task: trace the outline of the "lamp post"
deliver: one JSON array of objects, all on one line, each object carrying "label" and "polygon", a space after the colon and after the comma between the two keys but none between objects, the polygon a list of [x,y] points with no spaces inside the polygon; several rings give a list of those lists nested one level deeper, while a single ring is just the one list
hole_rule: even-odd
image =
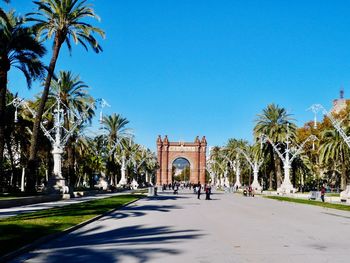
[{"label": "lamp post", "polygon": [[[239,153],[237,153],[235,161],[227,157],[229,156],[223,155],[224,159],[226,159],[230,164],[234,171],[236,175],[235,183],[234,185],[234,189],[237,189],[241,187],[242,185],[240,181],[241,170],[240,167]],[[228,148],[223,148],[226,149]]]},{"label": "lamp post", "polygon": [[[46,115],[52,110],[54,114],[54,127],[48,130],[44,125],[44,121],[39,124],[44,134],[49,140],[52,146],[52,152],[54,163],[53,174],[49,180],[49,191],[54,192],[59,192],[64,194],[69,192],[68,186],[66,184],[65,180],[62,175],[62,154],[64,153],[64,149],[68,141],[74,133],[76,129],[88,118],[87,112],[96,104],[91,105],[79,116],[69,109],[69,107],[62,102],[60,98],[59,90],[55,97],[55,103],[43,114]],[[17,112],[19,107],[24,107],[29,110],[33,117],[35,117],[37,113],[28,104],[25,100],[19,98],[15,98],[10,104],[14,105],[16,109],[15,114],[15,122],[17,122],[18,114]],[[69,130],[64,127],[64,123],[63,119],[65,112],[65,110],[75,117],[74,122],[72,126]]]},{"label": "lamp post", "polygon": [[213,170],[212,163],[212,161],[208,158],[206,162],[207,166],[206,168],[208,172],[209,172],[211,185],[214,185],[215,183],[215,174]]},{"label": "lamp post", "polygon": [[314,142],[317,138],[316,136],[312,135],[309,136],[301,145],[297,147],[293,155],[290,148],[289,131],[289,124],[287,124],[287,132],[286,145],[286,149],[284,153],[281,153],[279,149],[277,147],[268,136],[264,135],[265,134],[261,135],[261,144],[265,142],[269,142],[272,146],[274,150],[278,155],[282,161],[283,162],[284,174],[284,179],[281,185],[277,190],[278,193],[294,193],[297,191],[296,190],[293,186],[290,180],[290,173],[291,165],[296,156],[300,154],[303,148],[307,142],[311,140]]},{"label": "lamp post", "polygon": [[317,113],[320,111],[324,114],[330,119],[332,124],[344,140],[350,149],[350,136],[347,136],[345,132],[342,128],[340,124],[342,122],[337,121],[330,112],[329,112],[320,104],[314,104],[308,109],[311,109],[313,111],[314,115],[314,127],[316,130],[317,126]]},{"label": "lamp post", "polygon": [[237,148],[238,151],[243,154],[243,155],[251,167],[253,171],[253,181],[251,185],[251,186],[254,190],[261,191],[262,189],[261,185],[259,184],[258,177],[258,173],[261,166],[263,162],[262,160],[260,161],[254,160],[254,163],[251,159],[246,152],[239,148]]}]

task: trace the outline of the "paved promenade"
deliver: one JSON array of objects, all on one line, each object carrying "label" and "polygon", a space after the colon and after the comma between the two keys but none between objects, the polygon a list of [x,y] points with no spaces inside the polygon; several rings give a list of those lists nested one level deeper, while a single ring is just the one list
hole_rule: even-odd
[{"label": "paved promenade", "polygon": [[217,193],[212,196],[213,200],[205,201],[202,194],[202,200],[197,200],[194,194],[180,191],[179,195],[175,196],[170,193],[161,193],[158,198],[146,198],[67,235],[46,244],[37,250],[27,254],[14,262],[42,262],[104,262],[175,262],[179,263],[192,262],[299,262],[316,263],[327,262],[350,262],[350,213],[317,207],[276,201],[259,197],[251,198],[231,194]]}]

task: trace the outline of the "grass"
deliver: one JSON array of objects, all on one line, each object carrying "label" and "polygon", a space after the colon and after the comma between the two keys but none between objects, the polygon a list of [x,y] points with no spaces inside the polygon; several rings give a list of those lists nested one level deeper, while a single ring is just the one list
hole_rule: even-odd
[{"label": "grass", "polygon": [[118,208],[127,203],[133,201],[142,197],[144,195],[121,195],[108,198],[95,200],[78,204],[74,204],[58,208],[54,208],[20,215],[3,219],[0,220],[0,257],[23,246],[29,244],[42,237],[60,232],[85,221],[114,209]]},{"label": "grass", "polygon": [[4,200],[17,199],[22,197],[8,196],[0,196],[0,200]]},{"label": "grass", "polygon": [[329,197],[340,197],[340,193],[326,193],[325,195]]},{"label": "grass", "polygon": [[265,196],[265,198],[274,199],[274,200],[290,202],[296,203],[303,204],[318,206],[326,208],[337,209],[337,210],[350,211],[350,207],[349,205],[337,204],[324,202],[326,203],[324,203],[320,201],[308,200],[304,199],[300,199],[288,197],[274,196]]}]

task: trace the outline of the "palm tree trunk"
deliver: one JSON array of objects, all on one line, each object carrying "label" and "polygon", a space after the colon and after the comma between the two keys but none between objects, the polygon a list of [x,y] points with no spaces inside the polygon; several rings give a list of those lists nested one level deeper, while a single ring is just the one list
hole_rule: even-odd
[{"label": "palm tree trunk", "polygon": [[275,154],[275,167],[276,181],[276,185],[278,189],[281,186],[282,182],[282,178],[281,165],[281,161],[277,154]]},{"label": "palm tree trunk", "polygon": [[[73,190],[76,182],[76,179],[74,165],[75,161],[74,156],[74,152],[73,137],[72,137],[68,139],[67,146],[66,145],[67,152],[68,172],[68,178],[69,182],[70,190]],[[67,114],[67,111],[64,117],[64,123],[65,129],[69,131],[71,128],[69,124],[68,112]],[[62,102],[66,105],[68,105],[68,103],[66,101]]]},{"label": "palm tree trunk", "polygon": [[56,35],[53,53],[49,66],[47,76],[45,82],[45,84],[41,98],[38,110],[34,121],[33,130],[31,138],[31,142],[30,153],[28,164],[28,170],[27,187],[26,192],[35,192],[35,187],[37,164],[38,139],[40,128],[40,123],[41,123],[45,107],[47,101],[51,83],[52,76],[53,77],[56,64],[63,41],[62,42],[60,36]]},{"label": "palm tree trunk", "polygon": [[275,164],[274,153],[272,146],[270,146],[269,149],[270,151],[271,165],[269,180],[269,190],[273,190],[274,189],[273,184],[273,173],[276,174]]},{"label": "palm tree trunk", "polygon": [[[14,157],[13,156],[11,143],[10,136],[8,133],[6,136],[5,142],[6,140],[6,145],[7,147],[10,160],[11,165],[11,169],[12,171],[11,170],[12,177],[12,179],[15,173]],[[11,180],[11,184],[13,181],[14,180]]]},{"label": "palm tree trunk", "polygon": [[67,151],[68,169],[68,176],[70,184],[70,187],[73,189],[76,182],[76,179],[74,165],[75,161],[74,154],[74,146],[71,139],[69,139],[69,141],[67,145]]},{"label": "palm tree trunk", "polygon": [[1,179],[2,179],[4,175],[3,166],[4,157],[5,137],[5,123],[6,115],[5,117],[6,103],[6,96],[7,76],[7,72],[5,71],[1,71],[3,72],[0,72],[0,181],[2,181]]},{"label": "palm tree trunk", "polygon": [[296,186],[296,167],[292,165],[292,183],[295,188]]},{"label": "palm tree trunk", "polygon": [[342,153],[342,163],[341,180],[341,189],[344,190],[346,189],[347,183],[347,170],[344,153]]}]

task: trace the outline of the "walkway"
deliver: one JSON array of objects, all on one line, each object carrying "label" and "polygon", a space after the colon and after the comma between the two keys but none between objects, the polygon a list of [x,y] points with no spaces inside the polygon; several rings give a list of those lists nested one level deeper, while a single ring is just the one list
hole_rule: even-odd
[{"label": "walkway", "polygon": [[95,195],[82,197],[63,200],[50,202],[41,203],[29,205],[15,207],[9,208],[0,208],[0,218],[4,218],[21,214],[28,213],[50,208],[66,206],[67,205],[85,202],[97,199],[101,199],[117,195],[127,194],[131,192],[132,191],[123,191],[125,192],[102,194],[97,194]]},{"label": "walkway", "polygon": [[178,262],[282,262],[318,262],[349,262],[350,256],[350,213],[317,207],[276,201],[259,197],[251,198],[230,194],[219,193],[213,195],[212,201],[198,200],[191,192],[179,193],[177,197],[169,193],[160,193],[160,197],[150,199],[146,198],[67,235],[46,244],[39,249],[21,257],[16,262],[21,262],[26,259],[30,262],[128,262]]}]

